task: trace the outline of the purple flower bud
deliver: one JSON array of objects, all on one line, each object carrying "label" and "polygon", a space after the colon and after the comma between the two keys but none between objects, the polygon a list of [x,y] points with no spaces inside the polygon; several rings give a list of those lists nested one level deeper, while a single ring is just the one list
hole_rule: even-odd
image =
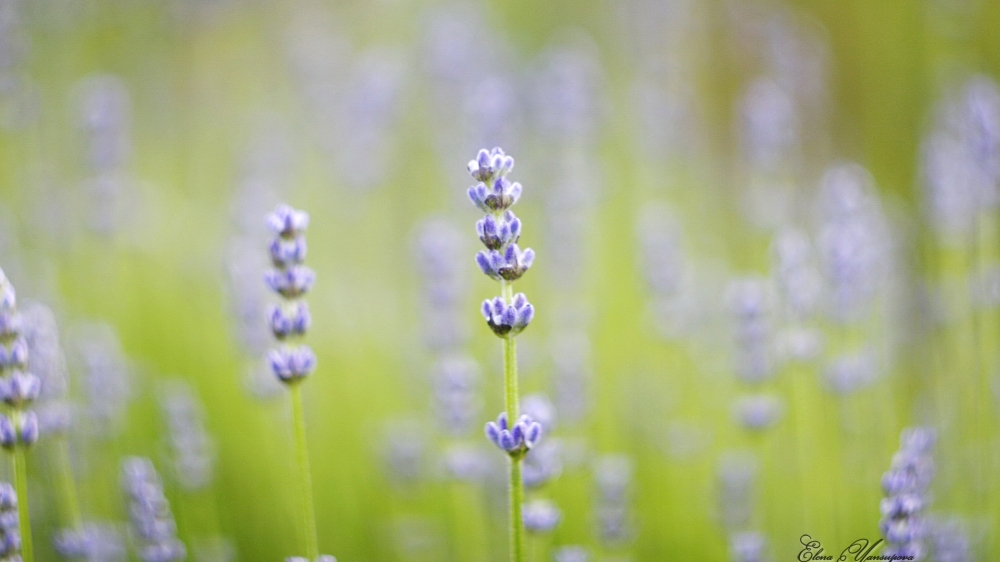
[{"label": "purple flower bud", "polygon": [[286,383],[292,383],[300,380],[312,373],[316,365],[316,358],[311,348],[305,345],[295,347],[285,346],[269,351],[268,360],[272,370],[279,380]]},{"label": "purple flower bud", "polygon": [[20,422],[19,433],[19,439],[22,444],[26,446],[30,446],[37,442],[39,435],[39,428],[38,419],[35,413],[31,411],[23,412]]},{"label": "purple flower bud", "polygon": [[489,250],[500,250],[509,244],[518,242],[521,229],[521,222],[509,209],[498,219],[491,215],[487,215],[475,224],[478,237]]},{"label": "purple flower bud", "polygon": [[266,223],[269,229],[275,234],[288,239],[293,238],[305,231],[309,224],[309,214],[303,211],[296,210],[285,204],[281,204],[270,214],[266,218]]},{"label": "purple flower bud", "polygon": [[0,398],[9,405],[16,406],[32,402],[38,398],[41,388],[41,380],[33,374],[20,371],[16,371],[6,379],[0,379]]},{"label": "purple flower bud", "polygon": [[296,301],[286,306],[272,306],[268,315],[268,321],[273,334],[277,339],[282,340],[290,336],[301,336],[306,332],[311,324],[311,315],[307,304],[303,301]]},{"label": "purple flower bud", "polygon": [[20,314],[13,310],[0,308],[0,340],[5,340],[10,339],[16,336],[21,332],[23,325],[23,318]]},{"label": "purple flower bud", "polygon": [[488,439],[495,445],[506,452],[512,457],[521,458],[537,443],[541,436],[541,426],[526,415],[520,416],[516,423],[510,429],[506,412],[502,412],[498,417],[496,422],[488,422],[485,427],[485,433]]},{"label": "purple flower bud", "polygon": [[17,432],[11,419],[7,416],[3,414],[0,414],[0,447],[7,449],[11,449],[17,444]]},{"label": "purple flower bud", "polygon": [[5,511],[16,510],[18,506],[18,500],[16,492],[14,488],[10,483],[4,482],[0,482],[0,511]]},{"label": "purple flower bud", "polygon": [[484,301],[482,307],[482,313],[488,324],[495,334],[500,337],[504,337],[516,335],[522,331],[532,320],[534,313],[534,308],[527,300],[523,293],[518,293],[512,300],[512,305],[506,305],[501,297],[496,297],[491,300]]},{"label": "purple flower bud", "polygon": [[315,281],[315,273],[309,267],[302,265],[293,265],[284,270],[280,269],[276,269],[270,270],[265,273],[264,280],[268,287],[273,291],[280,294],[287,299],[296,298],[308,292],[312,287]]},{"label": "purple flower bud", "polygon": [[283,268],[295,264],[300,264],[304,261],[307,251],[307,244],[304,236],[299,235],[290,240],[278,237],[271,240],[268,246],[268,250],[274,267]]},{"label": "purple flower bud", "polygon": [[501,148],[497,147],[489,151],[482,149],[479,151],[476,158],[468,163],[468,169],[473,178],[484,183],[488,183],[502,177],[511,171],[514,165],[514,161],[512,157],[505,155]]}]

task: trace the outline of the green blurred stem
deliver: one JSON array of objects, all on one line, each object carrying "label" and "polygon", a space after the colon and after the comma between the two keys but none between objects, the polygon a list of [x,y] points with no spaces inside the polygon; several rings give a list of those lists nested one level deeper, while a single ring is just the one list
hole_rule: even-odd
[{"label": "green blurred stem", "polygon": [[19,445],[14,447],[12,468],[13,478],[18,499],[19,522],[21,537],[21,554],[24,562],[33,562],[33,551],[28,504],[27,483],[27,473],[25,453],[25,448]]},{"label": "green blurred stem", "polygon": [[[522,467],[522,457],[510,457],[510,481],[509,485],[510,503],[510,562],[525,562],[525,542],[522,512],[524,497],[523,483],[521,471]],[[519,415],[518,376],[517,370],[516,342],[513,336],[508,336],[503,339],[504,379],[505,389],[505,407],[510,425],[515,423]],[[513,284],[505,281],[501,283],[502,295],[506,303],[511,303],[513,296]]]},{"label": "green blurred stem", "polygon": [[56,466],[59,482],[64,499],[66,523],[74,530],[80,530],[82,526],[82,517],[79,506],[76,487],[72,472],[70,460],[68,440],[65,435],[57,435],[55,444]]},{"label": "green blurred stem", "polygon": [[292,411],[292,420],[297,462],[299,471],[299,486],[301,495],[299,505],[302,529],[305,542],[305,554],[309,562],[313,562],[319,556],[312,487],[312,483],[306,437],[301,386],[301,381],[297,381],[289,386]]}]

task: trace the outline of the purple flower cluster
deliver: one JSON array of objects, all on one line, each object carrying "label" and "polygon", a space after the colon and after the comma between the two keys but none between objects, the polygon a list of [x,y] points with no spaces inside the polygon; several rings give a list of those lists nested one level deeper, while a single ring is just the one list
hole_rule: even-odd
[{"label": "purple flower cluster", "polygon": [[882,516],[879,526],[887,544],[882,555],[912,556],[921,560],[925,552],[923,539],[929,533],[922,513],[929,502],[928,488],[935,472],[931,453],[936,437],[934,431],[926,427],[906,428],[901,434],[899,451],[894,455],[890,468],[882,477],[882,487],[886,497],[881,500],[880,509]]},{"label": "purple flower cluster", "polygon": [[13,486],[5,482],[0,482],[0,557],[4,560],[20,560],[21,540],[19,524],[18,503],[17,495]]},{"label": "purple flower cluster", "polygon": [[168,501],[164,495],[162,482],[152,463],[149,459],[138,457],[129,457],[122,462],[122,486],[129,502],[129,512],[131,528],[139,559],[143,562],[171,562],[183,560],[187,557],[186,546],[176,537],[177,529]]},{"label": "purple flower cluster", "polygon": [[25,446],[31,445],[38,440],[39,432],[38,418],[34,412],[28,409],[41,393],[41,378],[26,371],[28,361],[29,349],[28,343],[22,332],[25,322],[17,309],[16,294],[14,288],[0,269],[0,399],[10,407],[7,414],[0,414],[0,446],[7,449],[12,449],[19,444]]},{"label": "purple flower cluster", "polygon": [[482,303],[482,313],[492,331],[498,336],[503,337],[517,335],[530,323],[534,314],[534,308],[527,300],[523,293],[517,293],[511,303],[507,304],[502,297],[496,297],[491,300],[487,300]]},{"label": "purple flower cluster", "polygon": [[[299,299],[313,287],[316,273],[303,264],[307,248],[304,233],[309,224],[309,214],[284,204],[278,206],[266,219],[266,224],[275,237],[267,244],[273,268],[265,273],[264,280],[267,287],[284,298],[284,302],[269,309],[267,316],[269,326],[276,339],[283,342],[303,337],[311,324],[311,316],[307,303]],[[268,352],[268,361],[272,371],[280,381],[289,384],[302,380],[315,369],[316,358],[311,348],[303,344],[294,345],[286,344]]]},{"label": "purple flower cluster", "polygon": [[[479,183],[468,190],[469,199],[487,215],[476,224],[476,231],[486,249],[477,253],[475,260],[484,274],[503,283],[512,282],[520,278],[532,265],[536,253],[530,249],[523,250],[517,245],[522,229],[521,222],[510,209],[519,199],[522,189],[519,183],[510,183],[505,176],[513,169],[514,159],[495,147],[492,151],[480,150],[476,159],[469,162],[468,168],[470,173]],[[501,338],[517,334],[529,323],[533,315],[533,308],[523,295],[517,295],[510,304],[500,297],[483,303],[483,314],[493,331]]]},{"label": "purple flower cluster", "polygon": [[517,421],[511,426],[506,412],[502,412],[498,417],[496,422],[487,422],[485,430],[486,435],[491,442],[514,458],[521,458],[539,441],[542,435],[542,428],[540,424],[532,419],[527,415],[521,415]]}]

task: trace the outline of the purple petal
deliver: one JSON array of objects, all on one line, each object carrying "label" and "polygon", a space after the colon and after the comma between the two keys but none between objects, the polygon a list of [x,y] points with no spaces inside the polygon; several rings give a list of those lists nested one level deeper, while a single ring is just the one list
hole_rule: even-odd
[{"label": "purple petal", "polygon": [[490,441],[500,447],[499,436],[500,438],[500,428],[493,422],[487,422],[485,426],[485,435]]},{"label": "purple petal", "polygon": [[524,307],[527,302],[526,297],[524,293],[517,293],[512,300],[512,306],[516,309],[520,309]]},{"label": "purple petal", "polygon": [[497,423],[501,429],[506,430],[508,429],[508,416],[506,412],[501,412],[498,416]]},{"label": "purple petal", "polygon": [[499,441],[502,448],[508,451],[511,451],[517,447],[518,443],[514,439],[510,432],[506,430],[501,430],[499,437]]},{"label": "purple petal", "polygon": [[481,312],[484,317],[487,321],[490,321],[492,317],[492,305],[491,301],[487,299],[482,302]]},{"label": "purple petal", "polygon": [[491,269],[494,274],[507,264],[507,263],[503,256],[498,251],[492,250],[494,251],[490,251],[489,258]]},{"label": "purple petal", "polygon": [[476,262],[484,274],[492,276],[494,274],[494,270],[490,261],[488,254],[484,251],[479,251],[476,255]]},{"label": "purple petal", "polygon": [[542,426],[537,422],[532,422],[528,428],[525,437],[525,443],[529,448],[533,446],[541,438],[542,430]]},{"label": "purple petal", "polygon": [[505,307],[500,319],[502,325],[509,326],[513,326],[517,318],[516,310],[512,307]]},{"label": "purple petal", "polygon": [[516,326],[522,329],[528,325],[533,318],[534,314],[534,307],[529,303],[523,308],[519,311],[518,316],[516,323]]},{"label": "purple petal", "polygon": [[520,261],[520,265],[526,269],[531,266],[535,258],[535,254],[534,250],[529,248],[525,250],[521,256]]}]

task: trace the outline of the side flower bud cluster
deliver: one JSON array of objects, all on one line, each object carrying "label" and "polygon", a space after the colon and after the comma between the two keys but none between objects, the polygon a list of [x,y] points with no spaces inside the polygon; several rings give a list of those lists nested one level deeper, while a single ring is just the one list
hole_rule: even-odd
[{"label": "side flower bud cluster", "polygon": [[521,415],[517,421],[511,426],[506,412],[502,412],[498,417],[496,422],[487,422],[485,430],[487,438],[498,447],[514,458],[521,458],[539,441],[542,435],[542,426],[527,415]]},{"label": "side flower bud cluster", "polygon": [[303,379],[315,369],[316,357],[309,346],[293,342],[304,336],[311,324],[311,316],[307,303],[300,298],[312,289],[315,279],[314,271],[303,264],[307,249],[304,233],[309,223],[309,214],[280,204],[265,220],[274,236],[267,246],[273,267],[265,273],[264,280],[267,287],[283,298],[283,302],[270,308],[267,314],[268,324],[274,336],[282,345],[268,352],[268,361],[275,376],[284,383],[291,384]]},{"label": "side flower bud cluster", "polygon": [[29,350],[28,343],[23,333],[24,319],[17,309],[15,290],[0,269],[0,399],[9,407],[8,414],[0,414],[0,446],[9,450],[19,446],[30,446],[39,439],[39,425],[37,415],[30,408],[31,404],[40,396],[42,383],[39,377],[27,371]]},{"label": "side flower bud cluster", "polygon": [[13,561],[20,560],[21,544],[18,510],[18,499],[15,489],[10,483],[0,482],[0,559]]},{"label": "side flower bud cluster", "polygon": [[928,489],[934,474],[934,466],[931,454],[936,437],[932,429],[919,427],[905,429],[901,434],[899,451],[894,455],[890,468],[883,476],[882,483],[885,498],[881,500],[880,509],[882,516],[879,526],[887,544],[882,555],[912,556],[915,560],[923,559],[925,553],[924,540],[928,530],[922,514],[929,502]]},{"label": "side flower bud cluster", "polygon": [[[469,172],[479,183],[468,190],[469,199],[487,215],[476,223],[477,236],[487,249],[477,252],[476,262],[484,274],[495,280],[505,283],[513,282],[523,276],[533,263],[536,254],[530,249],[521,249],[518,244],[522,230],[522,223],[510,209],[519,200],[522,190],[521,184],[509,182],[505,176],[513,169],[514,160],[499,148],[488,151],[484,149],[468,165]],[[534,310],[523,294],[518,294],[509,302],[501,296],[484,302],[482,308],[483,315],[491,329],[500,337],[510,337],[522,331],[533,318]]]},{"label": "side flower bud cluster", "polygon": [[164,495],[162,482],[152,463],[148,458],[132,457],[124,460],[122,466],[122,486],[127,498],[131,529],[136,546],[138,558],[143,562],[171,562],[183,560],[187,557],[186,546],[176,537],[177,527],[169,503]]}]

